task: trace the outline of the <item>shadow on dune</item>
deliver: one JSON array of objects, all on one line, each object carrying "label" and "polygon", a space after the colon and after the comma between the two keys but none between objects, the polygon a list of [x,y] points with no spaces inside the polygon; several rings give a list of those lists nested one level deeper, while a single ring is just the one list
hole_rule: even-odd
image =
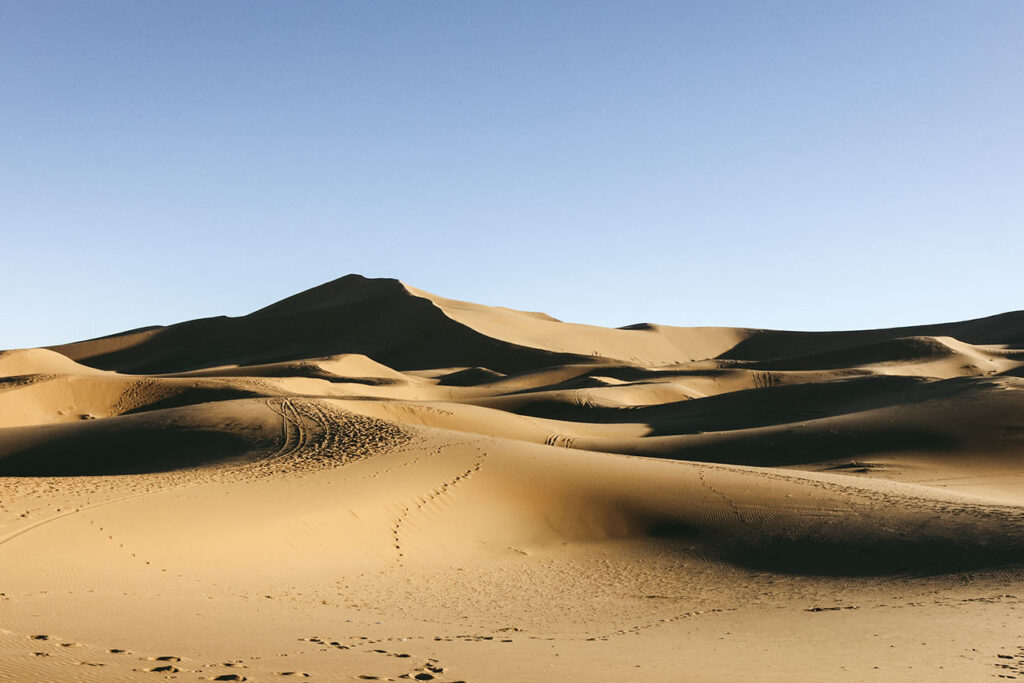
[{"label": "shadow on dune", "polygon": [[905,337],[938,336],[948,336],[970,344],[1008,344],[1014,346],[1024,346],[1024,311],[1016,311],[967,321],[873,330],[834,332],[804,332],[769,330],[753,330],[749,336],[717,358],[731,360],[767,361],[801,357],[838,352],[852,352],[855,347],[870,346]]},{"label": "shadow on dune", "polygon": [[767,467],[799,466],[887,453],[924,451],[938,453],[954,450],[960,443],[948,435],[921,427],[897,426],[880,426],[874,429],[836,429],[779,431],[770,433],[745,433],[718,435],[704,442],[690,442],[674,450],[671,458],[700,462]]},{"label": "shadow on dune", "polygon": [[171,386],[177,393],[144,403],[124,412],[123,415],[130,415],[165,409],[249,398],[260,398],[262,394],[250,390],[222,387],[178,388]]},{"label": "shadow on dune", "polygon": [[692,523],[669,517],[650,522],[642,535],[678,546],[681,552],[699,554],[709,559],[752,570],[794,575],[842,577],[908,575],[926,576],[1005,567],[1024,567],[1024,540],[988,532],[957,532],[950,527],[943,536],[877,531],[862,536],[837,534],[831,538],[824,534],[807,533],[803,538],[798,524],[788,535],[784,527],[777,529],[777,534],[738,529],[712,531],[695,527]]},{"label": "shadow on dune", "polygon": [[504,374],[496,372],[485,367],[472,367],[444,375],[439,380],[439,385],[444,386],[451,386],[466,387],[489,383],[505,378]]},{"label": "shadow on dune", "polygon": [[720,549],[717,554],[719,558],[733,564],[751,569],[786,574],[828,576],[940,575],[975,570],[1024,565],[1024,545],[1017,543],[1000,546],[976,544],[965,542],[918,540],[906,538],[878,541],[861,544],[826,540],[807,541],[795,540],[777,540],[761,546],[734,546]]},{"label": "shadow on dune", "polygon": [[651,429],[650,436],[736,430],[817,419],[923,400],[923,396],[906,391],[931,383],[920,378],[893,376],[868,376],[827,382],[772,386],[759,389],[749,389],[697,399],[641,407],[611,407],[592,404],[582,405],[571,403],[563,398],[535,399],[525,397],[520,404],[510,406],[511,411],[521,415],[584,423],[646,423]]},{"label": "shadow on dune", "polygon": [[115,336],[58,346],[51,348],[81,363],[100,369],[137,373],[173,373],[225,365],[261,364],[350,353],[362,354],[398,370],[424,369],[473,365],[485,366],[504,373],[580,361],[583,356],[545,351],[499,341],[458,323],[427,299],[412,295],[399,280],[371,279],[350,275],[288,298],[245,316],[233,318],[223,316],[190,321],[134,335]]},{"label": "shadow on dune", "polygon": [[51,477],[138,474],[182,470],[210,464],[259,456],[269,449],[253,434],[246,434],[243,426],[236,432],[215,424],[207,425],[170,419],[152,419],[153,413],[131,415],[79,423],[8,429],[3,448],[0,452],[0,476]]},{"label": "shadow on dune", "polygon": [[910,337],[885,340],[863,345],[805,355],[777,359],[748,362],[745,366],[751,369],[779,371],[818,371],[854,368],[861,366],[888,363],[930,362],[953,356],[957,352],[934,338]]}]

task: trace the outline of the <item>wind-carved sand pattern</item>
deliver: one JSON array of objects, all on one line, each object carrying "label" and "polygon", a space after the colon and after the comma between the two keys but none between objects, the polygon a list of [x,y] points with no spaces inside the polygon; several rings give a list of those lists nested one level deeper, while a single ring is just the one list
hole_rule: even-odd
[{"label": "wind-carved sand pattern", "polygon": [[887,330],[806,333],[738,328],[677,328],[645,323],[614,330],[561,322],[543,314],[452,301],[393,281],[347,276],[240,317],[210,318],[42,349],[0,351],[0,681],[284,680],[589,681],[765,680],[950,681],[1024,679],[1024,372],[1024,313]]}]

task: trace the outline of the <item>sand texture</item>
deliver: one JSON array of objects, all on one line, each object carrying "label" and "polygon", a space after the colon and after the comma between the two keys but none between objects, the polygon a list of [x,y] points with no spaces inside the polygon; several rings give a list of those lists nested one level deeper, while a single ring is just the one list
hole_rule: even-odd
[{"label": "sand texture", "polygon": [[616,330],[562,322],[546,315],[448,300],[390,280],[347,276],[240,317],[209,318],[46,348],[0,352],[0,681],[310,680],[559,681],[958,681],[1024,677],[1024,313],[927,326],[829,333],[633,325]]}]

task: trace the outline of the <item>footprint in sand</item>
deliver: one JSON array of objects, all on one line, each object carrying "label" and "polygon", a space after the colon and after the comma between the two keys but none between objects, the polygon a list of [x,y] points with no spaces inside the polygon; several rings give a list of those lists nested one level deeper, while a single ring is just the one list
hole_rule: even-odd
[{"label": "footprint in sand", "polygon": [[171,665],[162,665],[145,669],[145,671],[155,673],[176,673],[180,670]]}]

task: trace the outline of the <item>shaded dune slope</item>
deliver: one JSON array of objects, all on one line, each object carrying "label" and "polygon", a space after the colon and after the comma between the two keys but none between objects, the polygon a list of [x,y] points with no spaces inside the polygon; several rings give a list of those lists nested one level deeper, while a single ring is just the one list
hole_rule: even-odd
[{"label": "shaded dune slope", "polygon": [[160,373],[179,372],[229,364],[246,365],[351,353],[363,354],[396,369],[407,370],[470,364],[483,365],[503,372],[573,361],[572,356],[508,344],[502,344],[452,320],[428,300],[411,294],[398,280],[370,280],[351,274],[238,318],[220,317],[202,319],[138,333],[51,347],[66,356],[98,368],[137,373]]},{"label": "shaded dune slope", "polygon": [[972,345],[1009,345],[1019,348],[1024,346],[1024,311],[1016,311],[967,321],[862,331],[824,332],[798,332],[767,330],[758,330],[719,357],[726,359],[745,360],[769,360],[835,352],[850,348],[880,344],[888,340],[910,337],[950,337]]}]

